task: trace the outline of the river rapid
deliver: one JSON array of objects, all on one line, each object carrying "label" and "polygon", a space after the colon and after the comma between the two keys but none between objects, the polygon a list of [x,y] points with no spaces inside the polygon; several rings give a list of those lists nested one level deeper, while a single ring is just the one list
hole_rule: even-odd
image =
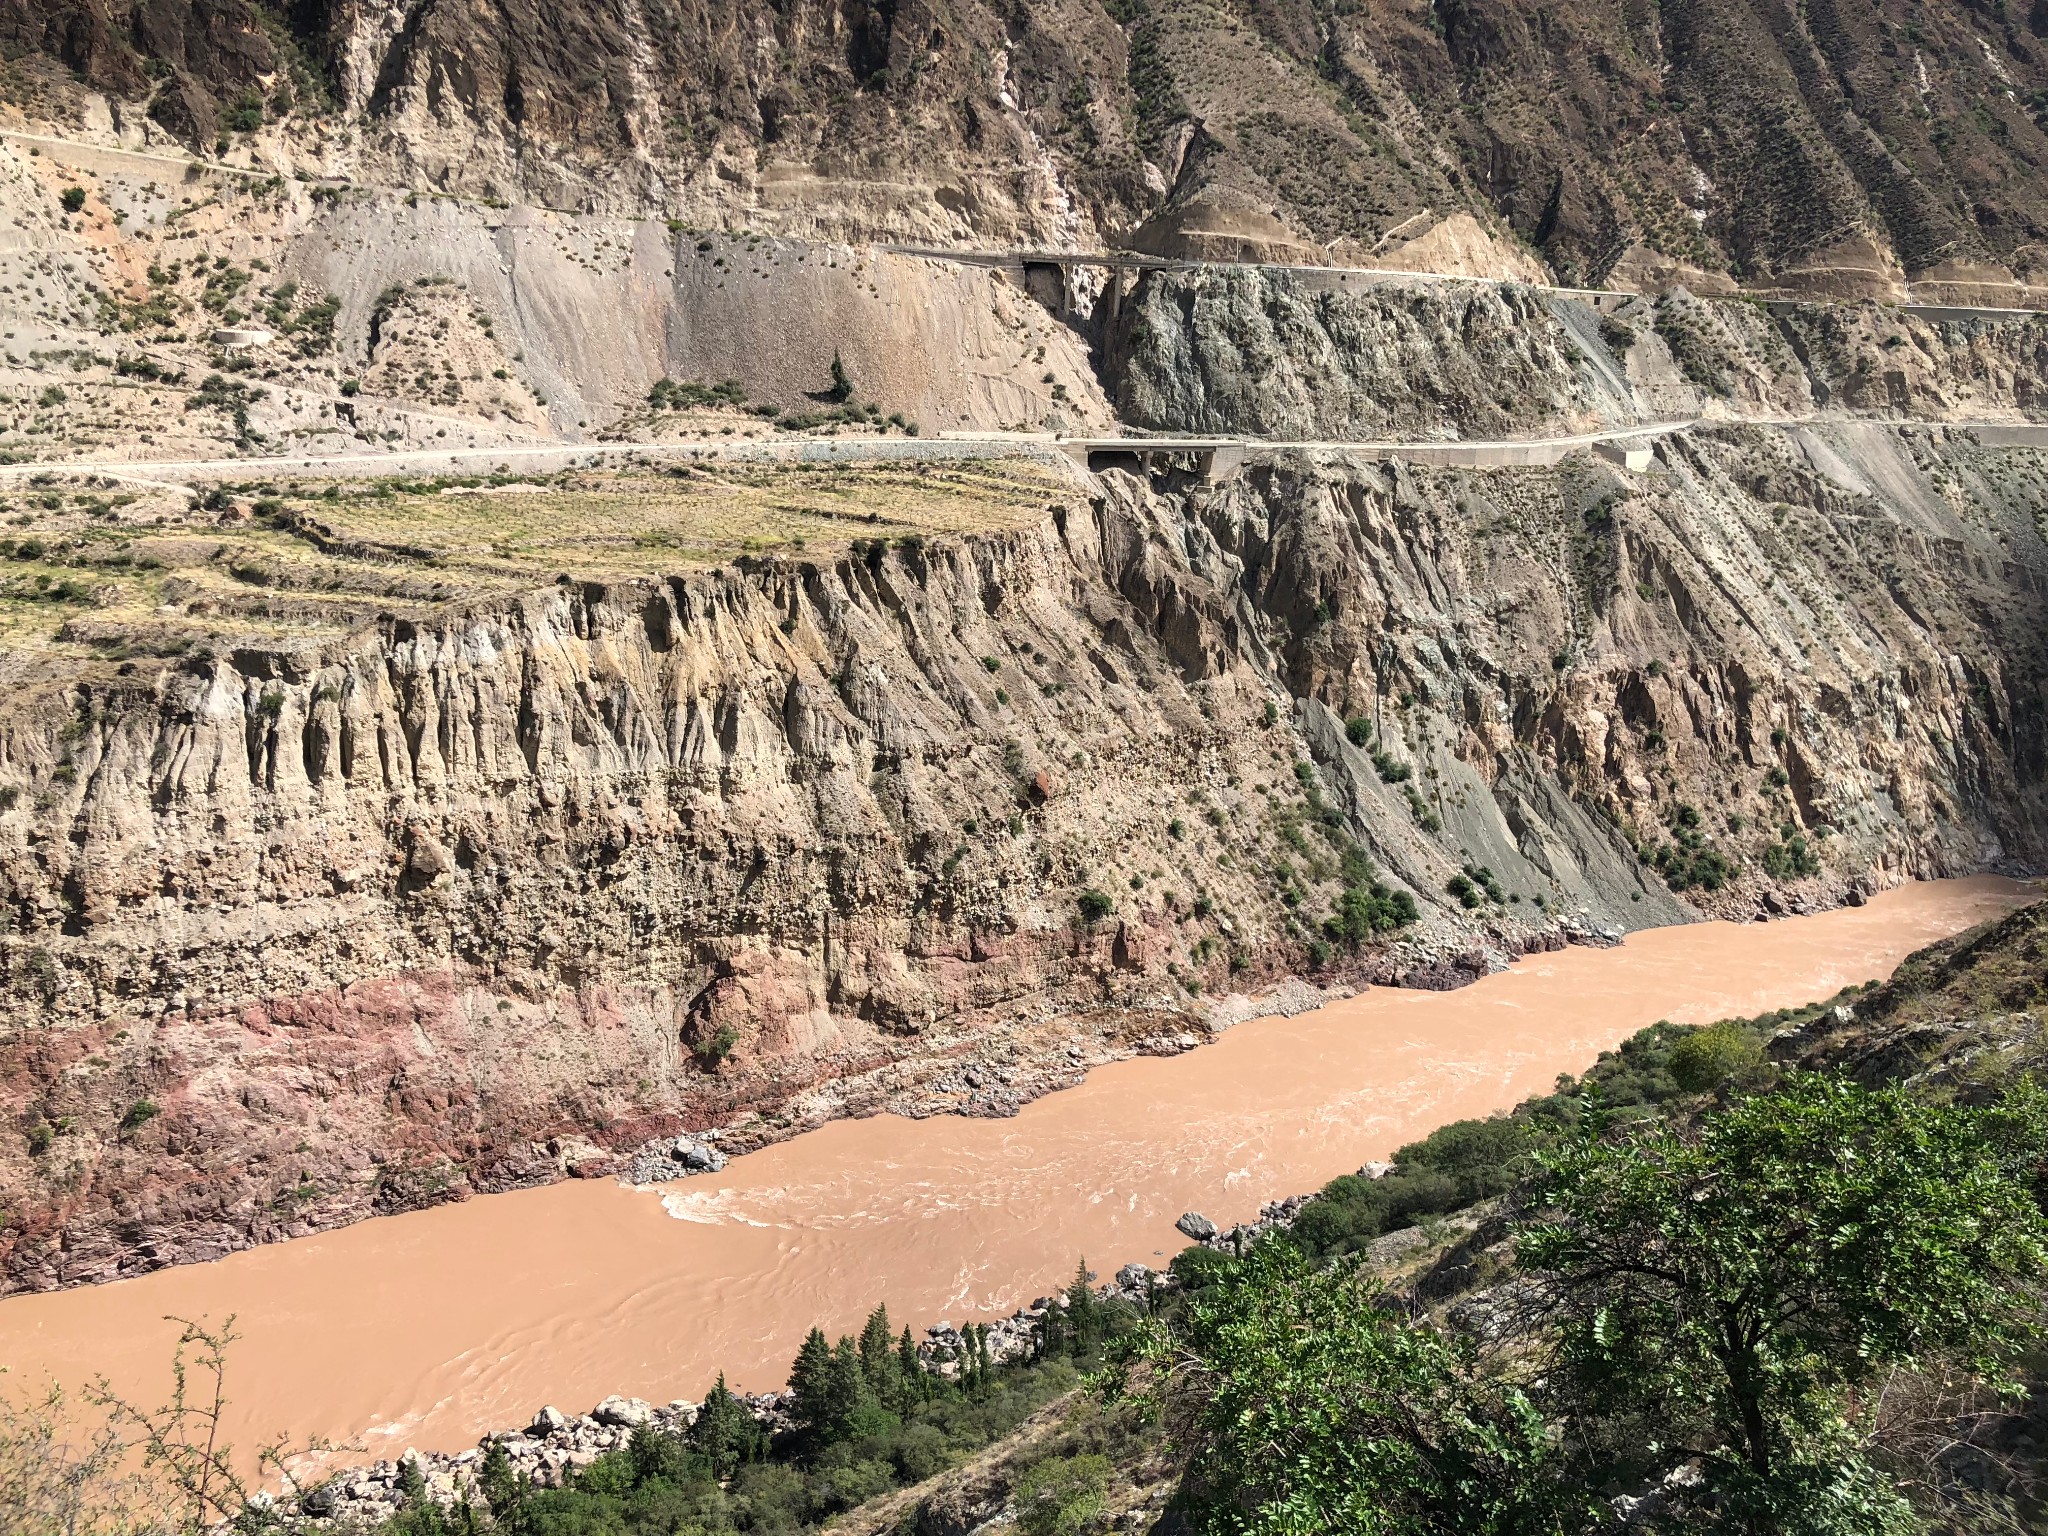
[{"label": "river rapid", "polygon": [[1657,1018],[1699,1023],[1809,1002],[1890,972],[1907,953],[2032,899],[2030,888],[1988,877],[1900,887],[1860,907],[1765,924],[1704,923],[1635,933],[1621,947],[1538,954],[1456,993],[1376,989],[1307,1014],[1248,1022],[1188,1055],[1114,1063],[1006,1120],[876,1118],[835,1123],[680,1183],[637,1191],[609,1181],[569,1182],[403,1215],[111,1285],[0,1300],[0,1358],[17,1393],[52,1378],[73,1387],[99,1375],[147,1400],[164,1394],[177,1317],[237,1318],[228,1385],[230,1431],[244,1451],[276,1435],[351,1442],[361,1457],[462,1448],[487,1429],[524,1424],[543,1402],[580,1412],[607,1394],[698,1398],[719,1368],[750,1391],[776,1387],[810,1325],[850,1331],[878,1300],[912,1324],[998,1317],[1065,1281],[1081,1256],[1103,1275],[1132,1260],[1160,1263],[1183,1244],[1172,1223],[1192,1208],[1224,1225],[1253,1216],[1263,1201],[1312,1189],[1452,1119],[1507,1108]]}]

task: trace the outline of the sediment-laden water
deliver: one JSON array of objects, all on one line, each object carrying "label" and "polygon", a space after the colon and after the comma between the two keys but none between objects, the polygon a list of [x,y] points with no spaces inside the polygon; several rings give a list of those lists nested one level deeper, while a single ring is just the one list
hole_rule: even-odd
[{"label": "sediment-laden water", "polygon": [[1006,1120],[880,1118],[836,1123],[679,1184],[635,1191],[607,1181],[572,1182],[404,1215],[112,1285],[0,1301],[0,1355],[18,1389],[52,1375],[69,1384],[100,1374],[144,1397],[165,1387],[176,1317],[237,1317],[229,1418],[241,1446],[281,1433],[355,1441],[367,1455],[461,1447],[487,1428],[524,1422],[543,1401],[579,1412],[607,1394],[697,1398],[720,1367],[750,1390],[776,1386],[807,1327],[852,1328],[877,1300],[913,1323],[1002,1315],[1066,1279],[1079,1256],[1103,1274],[1130,1260],[1157,1262],[1183,1244],[1172,1222],[1193,1208],[1224,1224],[1252,1216],[1263,1201],[1312,1188],[1453,1118],[1505,1108],[1657,1018],[1701,1022],[1809,1001],[1888,972],[1910,951],[2016,906],[2033,893],[2011,882],[1986,878],[1902,887],[1858,908],[1752,926],[1706,923],[1637,933],[1621,947],[1537,955],[1459,992],[1374,991],[1305,1015],[1249,1022],[1183,1057],[1120,1062]]}]

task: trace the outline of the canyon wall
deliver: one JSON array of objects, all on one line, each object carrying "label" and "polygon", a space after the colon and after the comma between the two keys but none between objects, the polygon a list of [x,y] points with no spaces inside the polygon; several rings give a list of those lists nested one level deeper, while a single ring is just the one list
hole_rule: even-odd
[{"label": "canyon wall", "polygon": [[[38,1288],[109,1276],[566,1171],[601,1172],[646,1138],[719,1126],[740,1147],[846,1111],[1005,1113],[1094,1060],[1185,1045],[1278,977],[1455,985],[1521,950],[1714,911],[1747,918],[1923,875],[2038,868],[2047,854],[2041,453],[1979,447],[1963,429],[1708,427],[1668,439],[1655,472],[1632,476],[1583,454],[1551,469],[1430,470],[1333,451],[1265,455],[1216,485],[1176,470],[1075,480],[1033,525],[642,582],[581,582],[367,627],[344,640],[249,641],[18,688],[0,723],[5,1116],[21,1133],[0,1140],[6,1284]],[[1373,888],[1414,898],[1422,920],[1378,933],[1330,923]]]},{"label": "canyon wall", "polygon": [[1605,0],[1392,0],[1356,7],[1311,0],[1027,0],[784,0],[704,5],[682,0],[514,0],[487,8],[455,0],[0,0],[7,97],[51,121],[76,112],[81,90],[104,95],[97,116],[204,151],[250,149],[287,168],[546,206],[746,225],[794,237],[1082,246],[1125,237],[1164,253],[1211,258],[1327,256],[1360,265],[1664,287],[1672,280],[1818,297],[1897,296],[1908,278],[1951,301],[2012,302],[2034,283],[2048,229],[2041,100],[2048,72],[2044,13],[2000,0],[1925,6],[1914,0],[1670,0],[1652,5]]},{"label": "canyon wall", "polygon": [[1653,297],[1595,299],[1507,284],[1392,282],[1342,274],[1214,267],[1145,273],[1097,310],[1104,383],[1120,418],[1142,429],[1294,439],[1495,438],[1563,433],[1699,417],[1804,419],[1818,412],[1886,419],[2032,421],[2048,419],[2048,318],[2035,314],[1949,316],[1869,302],[1763,304],[1699,298],[1680,288]]}]

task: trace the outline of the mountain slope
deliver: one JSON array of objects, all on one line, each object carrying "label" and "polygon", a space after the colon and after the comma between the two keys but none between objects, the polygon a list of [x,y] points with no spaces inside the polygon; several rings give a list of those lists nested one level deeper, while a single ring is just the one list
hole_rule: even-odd
[{"label": "mountain slope", "polygon": [[1125,238],[1187,254],[1317,255],[1440,269],[1528,270],[1533,257],[1570,282],[1690,280],[1805,293],[1889,293],[1909,274],[1956,298],[2014,297],[2044,256],[2048,17],[1991,0],[1932,7],[1909,0],[1573,0],[1394,0],[1362,7],[1317,0],[1049,0],[1007,7],[976,0],[823,0],[714,6],[659,0],[512,3],[205,0],[3,0],[0,43],[59,60],[92,88],[138,105],[196,148],[258,132],[265,118],[295,123],[297,150],[334,167],[515,200],[765,223],[783,233],[1080,244]]}]

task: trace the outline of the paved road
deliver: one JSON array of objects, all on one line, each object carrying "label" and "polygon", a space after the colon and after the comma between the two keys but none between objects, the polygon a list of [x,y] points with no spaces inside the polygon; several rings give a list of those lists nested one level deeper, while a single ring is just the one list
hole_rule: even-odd
[{"label": "paved road", "polygon": [[901,245],[882,245],[877,248],[896,255],[993,268],[1012,268],[1022,264],[1100,266],[1123,270],[1195,271],[1215,267],[1248,266],[1264,271],[1389,281],[1500,284],[1512,282],[1544,292],[1596,299],[1624,300],[1642,296],[1631,290],[1611,290],[1522,283],[1514,280],[1408,270],[1329,264],[1184,259],[1123,250],[1067,251],[1024,249],[1005,251],[981,251]]},{"label": "paved road", "polygon": [[[1243,266],[1278,273],[1365,280],[1368,287],[1391,282],[1460,283],[1526,287],[1538,292],[1611,303],[1647,297],[1635,291],[1569,287],[1529,283],[1520,280],[1355,266],[1172,258],[1121,250],[1069,251],[1025,249],[986,251],[885,244],[877,249],[904,256],[982,267],[1013,269],[1026,265],[1099,266],[1122,270],[1195,271],[1211,268]],[[2048,315],[2048,310],[1913,301],[1909,284],[1907,299],[1890,307],[1934,321],[2011,320]],[[1789,308],[1841,302],[1822,298],[1791,298],[1738,295],[1757,298],[1769,308]]]},{"label": "paved road", "polygon": [[1282,451],[1329,451],[1440,462],[1507,464],[1554,462],[1575,449],[1611,442],[1646,442],[1696,424],[1691,420],[1672,420],[1593,432],[1528,439],[1420,441],[1282,440],[1209,436],[1114,436],[1061,438],[1040,434],[969,434],[922,438],[880,436],[703,443],[650,442],[541,444],[441,449],[402,449],[370,453],[176,460],[120,459],[47,461],[0,466],[0,484],[49,473],[92,474],[157,484],[221,478],[242,479],[296,473],[351,477],[439,472],[476,473],[503,465],[507,470],[644,457],[671,461],[696,458],[834,463],[930,459],[1085,458],[1086,454],[1117,451],[1209,453],[1224,447],[1250,453]]},{"label": "paved road", "polygon": [[1415,440],[1270,439],[1207,435],[1134,435],[1074,437],[1021,433],[948,434],[935,437],[863,436],[728,441],[552,443],[433,449],[413,448],[346,454],[159,460],[137,458],[62,460],[0,465],[0,485],[50,473],[99,475],[126,483],[167,486],[205,480],[270,478],[282,473],[350,477],[575,467],[638,458],[671,462],[708,459],[821,464],[949,459],[990,460],[1021,457],[1072,464],[1102,454],[1330,452],[1468,467],[1554,464],[1576,450],[1606,444],[1643,447],[1673,433],[1699,427],[1851,428],[1969,430],[1987,447],[2048,448],[2048,423],[1997,421],[1932,421],[1914,418],[1773,417],[1674,419],[1579,433],[1521,439]]}]

